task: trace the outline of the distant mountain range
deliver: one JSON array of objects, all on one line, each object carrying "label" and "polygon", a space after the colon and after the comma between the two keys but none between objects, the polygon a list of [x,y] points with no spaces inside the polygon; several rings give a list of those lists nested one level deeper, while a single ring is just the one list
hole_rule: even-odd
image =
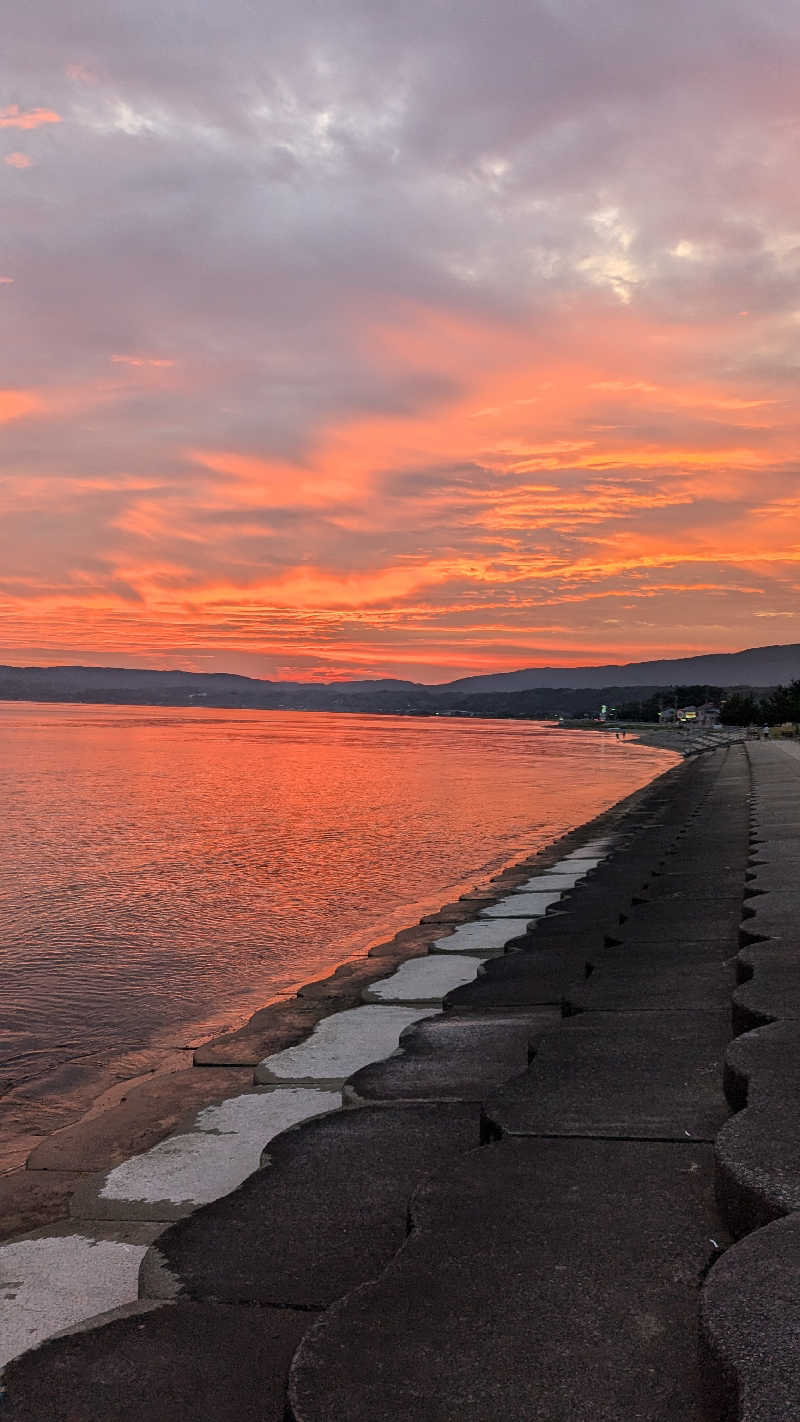
[{"label": "distant mountain range", "polygon": [[748,649],[734,653],[705,654],[687,658],[575,668],[532,668],[513,672],[463,678],[439,689],[458,690],[468,694],[487,691],[514,691],[538,688],[599,688],[611,685],[634,687],[703,683],[711,686],[728,687],[735,685],[764,687],[787,683],[800,677],[800,643]]},{"label": "distant mountain range", "polygon": [[269,681],[230,674],[73,666],[37,667],[0,666],[0,700],[20,700],[180,706],[199,705],[261,709],[358,711],[403,714],[456,714],[521,716],[578,715],[598,709],[601,699],[611,704],[667,691],[677,686],[704,688],[769,688],[800,679],[800,643],[748,649],[734,653],[587,667],[541,667],[462,678],[439,686],[389,678],[327,683]]}]

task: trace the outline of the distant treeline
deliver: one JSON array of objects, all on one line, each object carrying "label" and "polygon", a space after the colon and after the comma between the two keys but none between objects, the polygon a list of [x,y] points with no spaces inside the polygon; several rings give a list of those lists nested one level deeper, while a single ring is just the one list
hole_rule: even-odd
[{"label": "distant treeline", "polygon": [[657,722],[661,710],[706,704],[722,705],[721,718],[726,724],[776,723],[800,720],[800,680],[773,690],[747,687],[725,690],[709,684],[592,687],[579,689],[541,688],[471,692],[397,681],[343,685],[266,682],[239,676],[85,668],[0,668],[0,700],[118,705],[189,707],[230,710],[341,711],[369,714],[523,719],[596,718],[604,712],[620,721]]},{"label": "distant treeline", "polygon": [[688,684],[667,688],[659,688],[653,693],[642,698],[637,694],[635,698],[623,701],[613,706],[616,719],[627,721],[657,722],[662,710],[693,706],[697,707],[709,703],[719,706],[722,693],[721,688],[706,684]]},{"label": "distant treeline", "polygon": [[[123,684],[104,684],[99,677],[87,676],[84,682],[79,674],[26,677],[23,671],[6,676],[0,671],[0,699],[115,705],[194,707],[221,709],[345,711],[366,714],[522,719],[545,719],[598,717],[603,706],[628,710],[631,719],[647,719],[637,714],[640,708],[674,704],[674,688],[616,686],[578,689],[552,688],[477,692],[447,691],[406,683],[358,689],[249,682],[243,678],[161,678],[148,681],[143,677],[132,677]],[[696,688],[680,688],[678,705],[686,704],[684,693]],[[657,709],[650,719],[658,720]]]},{"label": "distant treeline", "polygon": [[667,693],[663,689],[647,698],[623,701],[614,708],[617,719],[628,721],[656,722],[662,709],[689,706],[700,706],[707,703],[720,706],[719,720],[722,724],[740,726],[763,724],[774,725],[800,722],[800,679],[786,685],[762,692],[756,690],[740,689],[726,692],[717,687],[706,685],[690,685],[671,688]]},{"label": "distant treeline", "polygon": [[740,726],[755,724],[777,725],[785,723],[800,723],[800,680],[796,680],[787,685],[778,687],[766,695],[761,697],[745,692],[736,692],[726,697],[721,708],[721,720],[724,724]]}]

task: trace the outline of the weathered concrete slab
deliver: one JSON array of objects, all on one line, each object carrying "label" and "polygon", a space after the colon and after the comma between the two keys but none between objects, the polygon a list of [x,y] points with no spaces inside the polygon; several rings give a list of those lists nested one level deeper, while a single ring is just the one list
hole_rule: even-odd
[{"label": "weathered concrete slab", "polygon": [[642,884],[652,876],[653,864],[651,856],[634,853],[630,855],[618,855],[605,861],[592,876],[575,886],[574,895],[576,901],[596,897],[602,894],[612,895],[616,898],[624,894],[629,894],[638,890]]},{"label": "weathered concrete slab", "polygon": [[95,1225],[75,1234],[69,1226],[59,1226],[31,1237],[7,1243],[0,1248],[0,1366],[59,1331],[73,1327],[93,1316],[137,1299],[139,1266],[156,1231],[142,1226],[130,1226],[125,1230],[114,1230],[116,1238],[109,1238]]},{"label": "weathered concrete slab", "polygon": [[747,1107],[731,1118],[718,1135],[715,1146],[717,1202],[730,1232],[737,1237],[794,1211],[800,1210],[800,1122],[797,1116],[795,1095],[781,1093],[773,1100]]},{"label": "weathered concrete slab", "polygon": [[759,943],[737,954],[737,964],[740,977],[745,977],[747,972],[753,973],[751,979],[740,983],[732,995],[732,1014],[733,1030],[737,1035],[777,1020],[800,1019],[800,956],[792,949],[787,950],[777,943]]},{"label": "weathered concrete slab", "polygon": [[790,870],[785,862],[780,863],[766,862],[755,864],[747,869],[747,889],[754,891],[758,891],[762,893],[770,891],[785,892],[787,886],[800,872],[800,848],[796,857],[796,862]]},{"label": "weathered concrete slab", "polygon": [[592,840],[566,854],[563,858],[567,863],[576,860],[595,859],[599,861],[607,855],[614,842],[613,835]]},{"label": "weathered concrete slab", "polygon": [[595,872],[580,881],[575,892],[581,896],[612,891],[615,895],[632,887],[636,888],[651,877],[660,862],[658,858],[638,846],[630,851],[613,854],[603,861]]},{"label": "weathered concrete slab", "polygon": [[559,1019],[559,1009],[552,1007],[529,1012],[502,1013],[493,1016],[448,1014],[432,1018],[407,1030],[401,1038],[401,1051],[383,1062],[364,1068],[347,1082],[343,1092],[345,1105],[382,1100],[448,1100],[479,1101],[492,1089],[523,1070],[528,1063],[531,1044],[540,1033]]},{"label": "weathered concrete slab", "polygon": [[481,920],[461,925],[449,936],[437,938],[430,947],[433,953],[445,953],[468,954],[482,958],[503,952],[504,946],[520,935],[520,924],[518,919],[496,919],[491,921]]},{"label": "weathered concrete slab", "polygon": [[307,1036],[315,1024],[329,1009],[322,1003],[297,999],[284,999],[259,1010],[238,1030],[224,1034],[196,1049],[193,1058],[195,1066],[234,1067],[252,1067],[266,1056],[293,1045]]},{"label": "weathered concrete slab", "polygon": [[632,957],[648,954],[670,956],[676,961],[683,961],[689,971],[692,965],[711,962],[735,964],[738,957],[735,938],[720,939],[711,934],[707,937],[694,936],[703,932],[702,924],[698,918],[692,935],[676,935],[669,929],[660,934],[654,926],[641,930],[629,931],[627,923],[622,924],[618,932],[618,939],[605,951],[616,953],[629,952]]},{"label": "weathered concrete slab", "polygon": [[756,1231],[725,1252],[708,1275],[702,1291],[700,1317],[701,1360],[710,1416],[724,1418],[728,1422],[787,1422],[800,1416],[800,1355],[797,1344],[800,1333],[800,1219],[795,1215]]},{"label": "weathered concrete slab", "polygon": [[32,1230],[66,1217],[69,1210],[69,1201],[74,1190],[85,1178],[83,1174],[76,1172],[53,1172],[17,1170],[8,1175],[0,1177],[0,1240]]},{"label": "weathered concrete slab", "polygon": [[741,1110],[746,1105],[761,1105],[779,1099],[788,1092],[795,1098],[800,1094],[800,1018],[782,1020],[744,1033],[733,1040],[726,1049],[724,1069],[724,1085],[726,1096],[735,1111]]},{"label": "weathered concrete slab", "polygon": [[595,933],[601,928],[613,935],[619,927],[629,903],[629,898],[619,901],[600,892],[596,895],[582,897],[567,901],[568,907],[553,910],[543,918],[531,922],[529,933],[542,933],[546,935],[561,933],[574,937]]},{"label": "weathered concrete slab", "polygon": [[560,1028],[543,1033],[536,1043],[536,1053],[527,1071],[493,1093],[485,1102],[485,1117],[503,1135],[570,1136],[596,1136],[645,1139],[712,1140],[729,1113],[722,1092],[722,1062],[729,1035],[727,1011],[591,1013],[566,1019]]},{"label": "weathered concrete slab", "polygon": [[339,1091],[302,1088],[287,1088],[248,1093],[199,1112],[185,1132],[167,1138],[149,1151],[121,1163],[104,1176],[90,1178],[73,1196],[70,1210],[75,1218],[172,1220],[230,1192],[258,1167],[263,1149],[271,1138],[302,1120],[340,1108]]},{"label": "weathered concrete slab", "polygon": [[756,836],[759,841],[770,841],[774,839],[785,843],[793,841],[797,848],[797,841],[800,837],[800,823],[794,808],[786,814],[779,811],[764,815],[760,824],[756,825]]},{"label": "weathered concrete slab", "polygon": [[4,1376],[3,1422],[113,1422],[195,1422],[204,1416],[217,1422],[283,1422],[286,1383],[292,1354],[316,1315],[292,1310],[182,1303],[178,1306],[165,1306],[141,1316],[117,1320],[99,1328],[50,1342],[10,1367]]},{"label": "weathered concrete slab", "polygon": [[710,898],[694,901],[682,896],[664,897],[653,903],[645,903],[632,907],[626,918],[626,931],[642,937],[653,934],[679,936],[696,939],[713,937],[736,946],[741,910],[742,896],[740,892],[726,900]]},{"label": "weathered concrete slab", "polygon": [[658,1011],[722,1009],[727,1007],[734,984],[732,964],[721,961],[682,961],[676,955],[628,954],[622,959],[616,950],[612,958],[602,957],[585,983],[564,987],[565,1011],[571,1013],[643,1010]]},{"label": "weathered concrete slab", "polygon": [[401,958],[409,957],[429,950],[431,941],[435,934],[429,925],[419,923],[400,930],[390,941],[374,945],[368,952],[368,958],[388,958],[390,962],[394,961],[399,949]]},{"label": "weathered concrete slab", "polygon": [[723,871],[709,870],[678,872],[651,876],[646,889],[646,896],[649,901],[677,902],[682,895],[683,902],[702,903],[719,898],[726,903],[741,903],[744,886],[744,862],[734,867]]},{"label": "weathered concrete slab", "polygon": [[346,1007],[354,1007],[359,1005],[364,990],[400,963],[427,954],[427,945],[418,944],[411,952],[400,950],[391,958],[368,957],[343,964],[328,978],[310,983],[299,989],[297,996],[302,1001],[316,1000],[331,1004],[339,1003]]},{"label": "weathered concrete slab", "polygon": [[380,1273],[403,1243],[406,1234],[408,1200],[421,1179],[479,1143],[478,1105],[429,1103],[365,1107],[320,1120],[286,1133],[271,1143],[265,1166],[234,1194],[164,1232],[142,1269],[142,1295],[159,1297],[179,1289],[186,1296],[224,1301],[248,1301],[292,1307],[322,1307]]},{"label": "weathered concrete slab", "polygon": [[715,1226],[710,1197],[710,1149],[701,1146],[593,1141],[507,1141],[470,1153],[419,1192],[412,1206],[415,1230],[385,1273],[322,1317],[302,1342],[292,1366],[289,1415],[297,1422],[394,1422],[539,1418],[552,1422],[694,1422],[701,1417],[694,1360],[698,1279],[709,1257]]},{"label": "weathered concrete slab", "polygon": [[449,990],[474,979],[482,960],[474,956],[451,954],[432,955],[412,960],[402,965],[389,977],[376,982],[364,990],[363,997],[365,1002],[388,1004],[403,1004],[407,1006],[438,1006]]},{"label": "weathered concrete slab", "polygon": [[579,910],[571,906],[569,912],[553,912],[540,919],[531,921],[519,936],[519,941],[512,946],[512,950],[538,951],[540,945],[555,946],[559,943],[580,942],[602,943],[607,940],[618,941],[620,914],[605,913],[595,902]]},{"label": "weathered concrete slab", "polygon": [[571,887],[581,882],[585,876],[581,864],[556,866],[542,874],[533,876],[523,881],[518,887],[518,892],[557,892],[561,894],[568,893]]},{"label": "weathered concrete slab", "polygon": [[561,901],[562,895],[557,891],[543,892],[516,892],[508,895],[496,903],[481,910],[479,918],[515,918],[530,919],[544,915],[549,908]]},{"label": "weathered concrete slab", "polygon": [[217,1103],[246,1088],[251,1083],[251,1073],[245,1070],[222,1069],[213,1074],[190,1069],[154,1077],[129,1091],[119,1105],[73,1124],[45,1139],[28,1157],[28,1171],[96,1171],[148,1149],[172,1130],[194,1109]]},{"label": "weathered concrete slab", "polygon": [[456,900],[421,918],[420,923],[424,925],[434,925],[448,923],[458,923],[466,921],[481,907],[488,907],[496,899],[496,892],[488,893],[482,898],[472,898],[468,901]]},{"label": "weathered concrete slab", "polygon": [[724,841],[718,844],[712,831],[698,837],[693,836],[687,841],[683,841],[681,847],[666,855],[653,871],[653,878],[659,882],[680,879],[689,882],[702,881],[710,870],[724,879],[735,878],[738,882],[738,877],[746,866],[749,856],[748,837],[746,833],[737,836],[734,845]]},{"label": "weathered concrete slab", "polygon": [[751,848],[751,862],[754,867],[767,863],[777,868],[785,868],[789,870],[796,870],[800,859],[800,846],[795,838],[778,838],[770,833],[761,837]]},{"label": "weathered concrete slab", "polygon": [[523,1010],[548,1005],[559,1005],[566,990],[571,984],[582,981],[586,973],[586,954],[579,949],[510,953],[501,959],[489,960],[476,980],[447,994],[443,1002],[444,1012],[489,1012]]},{"label": "weathered concrete slab", "polygon": [[318,1023],[308,1040],[297,1046],[267,1058],[255,1070],[255,1080],[264,1084],[283,1085],[290,1083],[306,1085],[326,1085],[341,1084],[358,1069],[388,1055],[396,1049],[402,1031],[414,1022],[432,1014],[435,1009],[424,1009],[368,1004],[324,1019]]},{"label": "weathered concrete slab", "polygon": [[740,937],[742,944],[770,937],[796,949],[800,959],[800,884],[780,893],[768,892],[745,902],[740,929]]},{"label": "weathered concrete slab", "polygon": [[621,925],[618,937],[625,942],[634,940],[643,945],[649,942],[665,942],[669,940],[690,943],[710,942],[719,945],[721,953],[729,955],[735,952],[738,942],[738,927],[739,911],[731,907],[718,910],[711,904],[694,910],[688,902],[684,909],[671,909],[662,911],[660,904],[645,904],[632,908]]}]

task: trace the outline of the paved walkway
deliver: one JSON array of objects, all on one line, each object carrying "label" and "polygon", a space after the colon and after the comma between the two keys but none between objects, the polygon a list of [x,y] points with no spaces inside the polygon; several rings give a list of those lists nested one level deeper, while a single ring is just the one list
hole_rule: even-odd
[{"label": "paved walkway", "polygon": [[[43,1306],[42,1280],[58,1259],[73,1271],[72,1291],[45,1320],[31,1311],[8,1352],[87,1315],[81,1292],[94,1280],[92,1312],[133,1300],[136,1270],[140,1298],[108,1321],[26,1352],[5,1371],[5,1422],[174,1422],[203,1413],[223,1422],[374,1422],[605,1421],[700,1422],[701,1417],[777,1422],[800,1417],[800,1284],[800,1135],[792,1110],[800,1074],[800,988],[796,866],[800,848],[800,760],[793,745],[757,743],[714,752],[674,769],[639,795],[611,838],[560,847],[498,885],[498,902],[479,902],[473,922],[445,912],[433,926],[432,952],[361,988],[361,1002],[322,1019],[305,1041],[262,1057],[249,1090],[195,1114],[167,1141],[85,1182],[74,1198],[72,1223],[0,1248],[6,1287]],[[123,1275],[127,1292],[106,1301]]]}]

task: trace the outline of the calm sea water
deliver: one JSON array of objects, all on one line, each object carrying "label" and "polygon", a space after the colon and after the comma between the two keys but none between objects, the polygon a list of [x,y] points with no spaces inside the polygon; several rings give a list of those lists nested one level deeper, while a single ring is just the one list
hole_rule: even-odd
[{"label": "calm sea water", "polygon": [[5,1138],[33,1138],[62,1124],[71,1105],[108,1083],[108,1061],[125,1057],[128,1075],[149,1067],[148,1048],[186,1047],[243,1020],[255,1008],[324,973],[509,860],[546,843],[648,781],[675,757],[591,733],[569,733],[537,723],[390,718],[346,715],[0,704],[0,793],[4,812],[0,854],[0,1082],[4,1088]]}]

